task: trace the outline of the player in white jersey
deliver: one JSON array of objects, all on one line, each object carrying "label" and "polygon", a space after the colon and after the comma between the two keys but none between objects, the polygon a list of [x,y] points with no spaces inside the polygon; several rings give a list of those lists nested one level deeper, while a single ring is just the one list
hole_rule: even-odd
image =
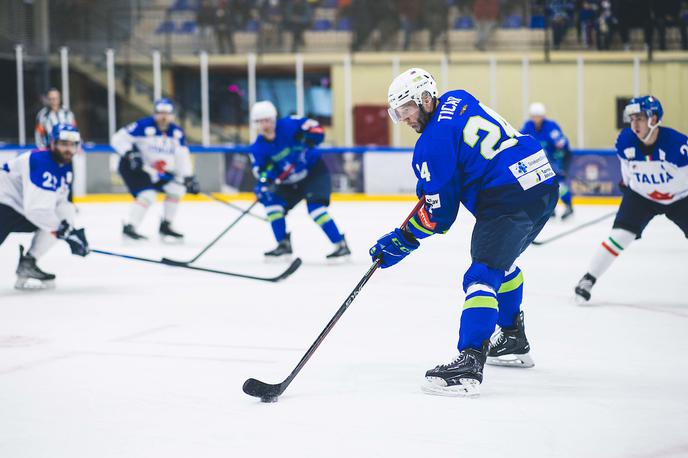
[{"label": "player in white jersey", "polygon": [[630,127],[621,131],[616,142],[616,150],[620,160],[623,184],[623,197],[610,234],[602,243],[593,258],[587,273],[582,277],[575,289],[576,299],[580,302],[589,301],[592,287],[613,262],[635,239],[639,239],[650,220],[657,215],[663,214],[677,225],[688,238],[688,137],[674,129],[660,126],[663,110],[660,101],[650,95],[631,99],[624,111],[624,119],[630,122]]},{"label": "player in white jersey", "polygon": [[67,200],[73,177],[71,162],[80,144],[80,135],[77,129],[71,125],[57,124],[53,128],[48,150],[35,150],[20,156],[0,166],[0,245],[4,242],[9,234],[15,232],[35,232],[30,249],[24,255],[24,248],[20,245],[20,256],[15,287],[19,289],[44,289],[54,286],[55,275],[44,272],[36,266],[36,261],[54,245],[57,239],[63,239],[68,243],[73,254],[85,257],[89,252],[84,230],[74,228],[75,207]]},{"label": "player in white jersey", "polygon": [[143,118],[117,131],[111,139],[111,145],[120,156],[119,171],[129,191],[136,199],[131,208],[128,222],[123,226],[123,234],[126,238],[136,240],[147,239],[138,232],[138,227],[143,220],[148,209],[155,201],[157,191],[165,194],[164,213],[159,229],[162,239],[182,241],[183,235],[172,229],[172,224],[177,213],[179,201],[185,193],[198,194],[200,190],[198,182],[194,176],[189,152],[183,129],[174,123],[174,104],[168,99],[163,98],[154,102],[154,116]]}]

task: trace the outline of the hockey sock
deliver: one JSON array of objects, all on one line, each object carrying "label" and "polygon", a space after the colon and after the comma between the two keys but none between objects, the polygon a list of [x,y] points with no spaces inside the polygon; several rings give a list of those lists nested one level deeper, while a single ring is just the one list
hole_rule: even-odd
[{"label": "hockey sock", "polygon": [[570,189],[566,184],[562,183],[560,183],[560,198],[561,200],[565,205],[570,207],[572,204],[572,194]]},{"label": "hockey sock", "polygon": [[495,329],[498,316],[498,305],[497,296],[492,288],[486,285],[477,283],[469,286],[466,291],[466,298],[461,316],[460,323],[458,350],[462,351],[467,348],[477,349],[481,349],[483,342],[490,338]]},{"label": "hockey sock", "polygon": [[173,197],[168,195],[165,199],[164,204],[164,220],[168,221],[169,223],[173,222],[177,214],[179,205],[179,197]]},{"label": "hockey sock", "polygon": [[148,209],[153,203],[155,200],[156,193],[152,190],[144,190],[137,195],[135,201],[130,208],[129,223],[136,228],[140,225]]},{"label": "hockey sock", "polygon": [[54,235],[47,231],[41,230],[37,230],[32,240],[31,246],[27,253],[29,255],[37,259],[44,255],[58,240]]},{"label": "hockey sock", "polygon": [[311,217],[322,229],[332,243],[337,243],[341,241],[343,237],[335,223],[329,215],[327,207],[321,204],[312,203],[308,203],[307,208]]},{"label": "hockey sock", "polygon": [[619,254],[634,241],[637,236],[633,233],[624,229],[614,228],[605,240],[603,240],[601,245],[597,250],[591,262],[588,272],[597,279],[606,271]]},{"label": "hockey sock", "polygon": [[267,218],[271,225],[276,241],[279,242],[286,238],[286,223],[284,209],[281,205],[271,205],[266,207]]},{"label": "hockey sock", "polygon": [[497,324],[502,328],[509,328],[514,326],[514,322],[520,311],[523,295],[523,277],[521,269],[516,266],[512,266],[511,270],[507,271],[502,284],[498,291],[497,298],[499,308]]}]

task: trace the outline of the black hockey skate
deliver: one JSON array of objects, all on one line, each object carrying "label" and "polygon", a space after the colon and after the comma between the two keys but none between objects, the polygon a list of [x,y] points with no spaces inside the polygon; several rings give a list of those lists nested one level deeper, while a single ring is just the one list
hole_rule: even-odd
[{"label": "black hockey skate", "polygon": [[325,257],[329,260],[334,260],[344,258],[350,255],[351,253],[345,238],[342,235],[342,240],[335,245],[335,250],[331,253]]},{"label": "black hockey skate", "polygon": [[54,288],[55,275],[44,272],[36,265],[36,259],[32,256],[28,254],[24,255],[24,247],[20,245],[20,259],[16,270],[17,278],[15,285],[15,289],[26,290],[32,290],[49,289]]},{"label": "black hockey skate", "polygon": [[498,327],[490,340],[487,356],[487,364],[511,367],[528,368],[533,367],[534,363],[529,353],[530,347],[525,332],[523,313],[521,310],[515,321],[514,327],[508,328],[504,328]]},{"label": "black hockey skate", "polygon": [[123,227],[122,233],[124,238],[128,240],[147,240],[147,237],[144,236],[136,232],[135,227],[131,224],[125,224]]},{"label": "black hockey skate", "polygon": [[287,234],[285,238],[278,242],[278,246],[274,249],[270,251],[263,253],[267,260],[274,260],[289,259],[292,254],[292,247],[290,238],[290,234]]},{"label": "black hockey skate", "polygon": [[578,284],[575,288],[576,302],[580,303],[584,303],[590,300],[591,296],[591,290],[596,282],[596,278],[587,272],[581,279]]},{"label": "black hockey skate", "polygon": [[571,205],[567,205],[565,210],[561,216],[561,220],[564,221],[573,215],[574,211],[573,212],[573,208]]},{"label": "black hockey skate", "polygon": [[478,397],[480,393],[479,387],[483,378],[483,370],[486,359],[488,345],[486,341],[481,350],[471,349],[466,349],[460,352],[450,363],[443,365],[439,365],[432,369],[427,371],[425,377],[426,377],[425,384],[421,387],[423,392],[434,395],[451,396]]},{"label": "black hockey skate", "polygon": [[179,233],[172,229],[170,222],[166,220],[162,220],[159,229],[159,233],[163,241],[167,242],[176,243],[182,243],[184,238],[183,234]]}]

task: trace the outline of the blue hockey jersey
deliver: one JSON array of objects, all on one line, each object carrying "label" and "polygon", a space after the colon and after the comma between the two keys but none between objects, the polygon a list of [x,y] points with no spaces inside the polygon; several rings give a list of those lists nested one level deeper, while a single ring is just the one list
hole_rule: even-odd
[{"label": "blue hockey jersey", "polygon": [[[555,174],[544,152],[536,140],[517,131],[498,114],[463,89],[444,93],[439,99],[437,108],[415,145],[412,163],[418,181],[417,194],[425,194],[426,202],[417,215],[411,218],[407,229],[417,237],[422,238],[432,234],[446,232],[456,218],[461,202],[474,216],[490,204],[515,206],[549,190],[544,187],[556,184]],[[487,190],[491,198],[484,199]]]},{"label": "blue hockey jersey", "polygon": [[673,129],[666,127],[659,127],[657,141],[649,148],[645,147],[629,127],[621,131],[616,141],[616,149],[621,165],[622,178],[625,185],[633,191],[650,200],[662,204],[669,204],[688,196],[688,137]]},{"label": "blue hockey jersey", "polygon": [[308,171],[320,158],[320,153],[314,148],[324,140],[324,131],[317,121],[308,118],[294,117],[286,117],[278,120],[276,124],[276,135],[274,140],[269,141],[260,134],[251,146],[251,159],[253,164],[254,174],[258,177],[263,177],[270,181],[274,180],[285,170],[292,166],[292,170],[288,177],[281,181],[285,183],[292,183],[300,181],[307,175]]}]

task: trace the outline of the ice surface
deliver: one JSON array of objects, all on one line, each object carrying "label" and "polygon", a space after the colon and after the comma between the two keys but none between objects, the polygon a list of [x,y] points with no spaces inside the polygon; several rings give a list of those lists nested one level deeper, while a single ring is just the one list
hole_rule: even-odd
[{"label": "ice surface", "polygon": [[[296,253],[304,259],[304,266],[284,283],[270,284],[129,261],[95,254],[84,259],[72,256],[63,242],[38,263],[44,270],[58,274],[56,291],[25,293],[12,290],[19,242],[28,243],[30,235],[12,234],[0,248],[0,458],[148,457],[378,457],[445,456],[486,457],[688,457],[688,339],[684,338],[688,315],[688,244],[679,229],[662,216],[651,223],[643,239],[630,247],[593,290],[593,304],[583,307],[573,304],[573,288],[611,224],[611,219],[543,247],[531,247],[520,261],[526,280],[526,324],[536,367],[528,370],[487,367],[480,399],[432,397],[419,391],[424,371],[453,357],[462,302],[461,278],[468,265],[472,218],[463,212],[449,235],[433,237],[395,269],[378,271],[277,404],[264,404],[240,391],[244,380],[252,376],[269,383],[282,382],[369,266],[367,251],[376,238],[402,221],[414,203],[334,203],[330,212],[346,234],[354,254],[350,264],[331,266],[324,261],[331,245],[300,205],[287,219]],[[80,204],[80,217],[93,247],[145,256],[189,259],[238,214],[214,202],[183,204],[177,226],[188,236],[185,246],[165,246],[155,240],[139,245],[123,245],[119,232],[128,208],[123,204]],[[266,223],[247,218],[198,261],[197,265],[265,275],[276,273],[283,267],[263,263],[262,252],[275,246]],[[610,211],[611,207],[579,207],[571,223],[552,222],[542,236],[551,235]],[[157,215],[150,214],[141,232],[155,234]]]}]

